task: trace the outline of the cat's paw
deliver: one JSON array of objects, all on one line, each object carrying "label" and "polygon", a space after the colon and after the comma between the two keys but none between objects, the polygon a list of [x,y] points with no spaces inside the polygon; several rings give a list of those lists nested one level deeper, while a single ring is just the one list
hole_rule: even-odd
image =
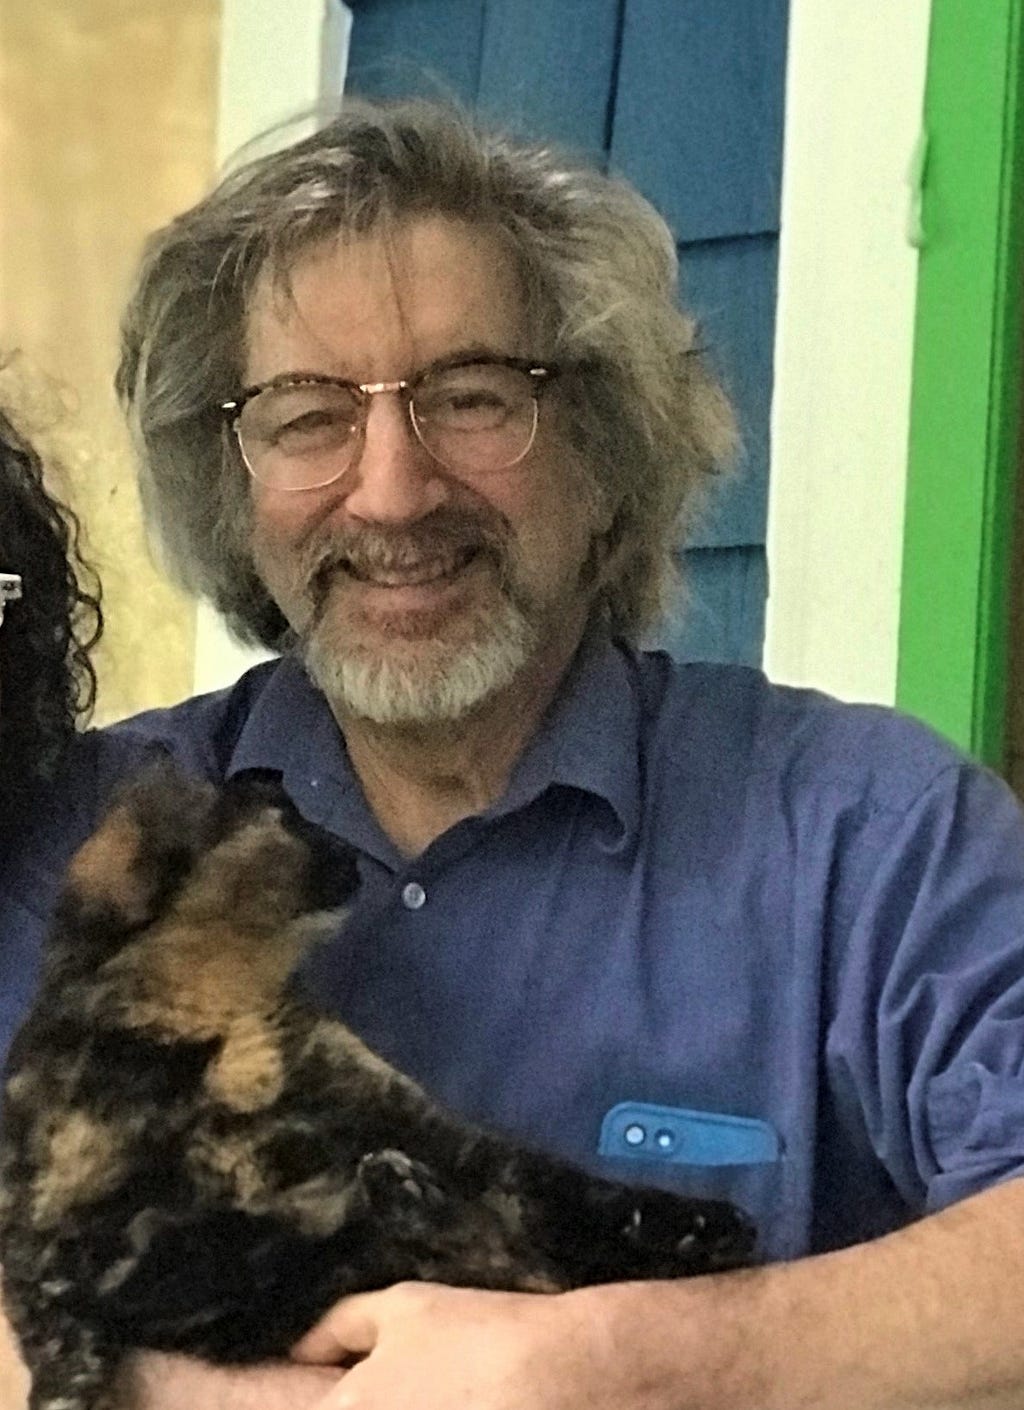
[{"label": "cat's paw", "polygon": [[623,1199],[621,1211],[624,1215],[618,1233],[637,1273],[652,1277],[683,1276],[748,1265],[754,1253],[755,1233],[753,1226],[743,1213],[727,1202],[681,1197],[661,1190],[640,1189],[632,1191]]},{"label": "cat's paw", "polygon": [[587,1203],[594,1236],[586,1255],[588,1280],[601,1281],[611,1278],[654,1278],[688,1276],[746,1265],[752,1261],[755,1240],[753,1226],[739,1210],[724,1201],[692,1198],[654,1188],[630,1187],[598,1183],[587,1192]]},{"label": "cat's paw", "polygon": [[429,1167],[397,1149],[387,1148],[365,1154],[359,1161],[357,1179],[370,1205],[375,1212],[386,1213],[391,1217],[400,1212],[422,1215],[443,1207],[446,1202],[446,1197]]}]

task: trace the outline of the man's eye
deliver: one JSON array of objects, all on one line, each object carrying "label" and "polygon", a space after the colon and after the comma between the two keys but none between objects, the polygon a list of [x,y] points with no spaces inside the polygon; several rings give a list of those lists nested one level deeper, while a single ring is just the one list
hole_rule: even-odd
[{"label": "man's eye", "polygon": [[324,407],[315,407],[289,415],[287,419],[274,422],[270,427],[267,439],[271,445],[283,449],[301,449],[307,446],[315,447],[347,438],[351,433],[355,422],[353,417],[338,408]]},{"label": "man's eye", "polygon": [[452,391],[443,398],[444,403],[455,411],[470,411],[479,407],[491,408],[505,406],[505,400],[490,389],[474,388],[468,388]]},{"label": "man's eye", "polygon": [[316,409],[294,416],[283,422],[276,429],[277,435],[300,434],[317,431],[321,428],[347,424],[345,419],[338,412],[324,409]]},{"label": "man's eye", "polygon": [[509,409],[508,400],[492,387],[463,386],[459,387],[433,389],[427,396],[418,399],[416,409],[423,419],[470,429],[489,427],[507,416]]}]

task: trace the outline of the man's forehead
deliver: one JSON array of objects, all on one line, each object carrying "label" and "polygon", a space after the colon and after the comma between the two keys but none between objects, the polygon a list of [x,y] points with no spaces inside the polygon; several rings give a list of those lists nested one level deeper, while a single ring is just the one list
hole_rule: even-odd
[{"label": "man's forehead", "polygon": [[515,264],[503,240],[491,230],[438,216],[407,223],[391,231],[322,239],[283,258],[265,264],[253,286],[246,318],[247,359],[256,378],[275,374],[282,369],[262,366],[266,358],[308,350],[311,356],[361,355],[361,344],[372,343],[374,352],[387,357],[387,344],[407,343],[410,351],[429,358],[444,354],[452,344],[478,343],[510,353],[522,351],[524,302]]},{"label": "man's forehead", "polygon": [[507,285],[519,283],[516,273],[516,260],[506,233],[491,226],[439,215],[429,215],[355,233],[340,231],[271,254],[256,276],[249,307],[270,307],[276,312],[294,304],[296,294],[307,282],[345,282],[359,288],[368,282],[403,298],[427,281],[455,272],[461,281],[467,273],[475,281],[495,283],[505,292]]}]

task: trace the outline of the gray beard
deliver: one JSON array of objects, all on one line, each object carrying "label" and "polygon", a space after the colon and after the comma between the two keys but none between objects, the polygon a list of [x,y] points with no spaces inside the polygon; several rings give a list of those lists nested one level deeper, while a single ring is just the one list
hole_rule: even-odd
[{"label": "gray beard", "polygon": [[400,652],[393,656],[351,652],[324,631],[324,621],[301,646],[307,672],[337,710],[380,725],[400,726],[431,725],[455,721],[507,686],[519,675],[537,648],[540,633],[524,609],[507,597],[481,614],[470,640],[450,648],[439,638],[415,660],[402,660]]}]

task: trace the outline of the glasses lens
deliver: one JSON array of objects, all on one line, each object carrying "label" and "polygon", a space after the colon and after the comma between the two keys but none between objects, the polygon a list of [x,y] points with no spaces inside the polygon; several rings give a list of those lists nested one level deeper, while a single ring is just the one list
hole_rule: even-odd
[{"label": "glasses lens", "polygon": [[489,364],[473,364],[439,371],[423,381],[413,397],[412,412],[417,431],[429,452],[449,467],[470,472],[505,468],[523,458],[533,442],[537,419],[536,384],[528,373],[512,368]]},{"label": "glasses lens", "polygon": [[342,386],[309,382],[268,387],[246,402],[237,421],[237,433],[243,455],[254,477],[266,484],[279,488],[312,487],[330,482],[342,472],[352,455],[362,414],[357,394]]}]

